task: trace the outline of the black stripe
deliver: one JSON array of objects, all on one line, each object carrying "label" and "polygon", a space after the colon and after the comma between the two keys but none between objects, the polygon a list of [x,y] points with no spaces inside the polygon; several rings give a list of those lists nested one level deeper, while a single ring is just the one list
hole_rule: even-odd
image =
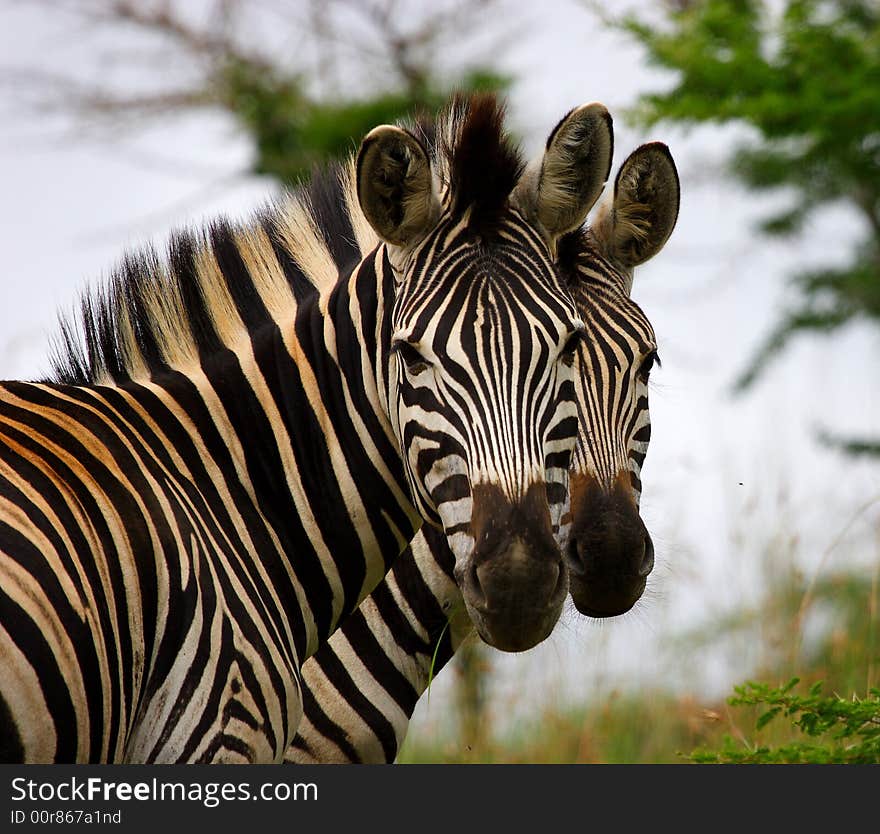
[{"label": "black stripe", "polygon": [[234,231],[227,221],[219,220],[212,225],[209,232],[211,246],[219,268],[238,313],[248,332],[252,334],[262,326],[273,322],[272,318],[257,290],[235,242]]},{"label": "black stripe", "polygon": [[341,274],[349,274],[361,259],[361,253],[357,245],[355,233],[348,213],[338,165],[334,165],[325,169],[315,168],[308,186],[308,198],[312,216],[337,268]]},{"label": "black stripe", "polygon": [[[190,233],[179,232],[171,240],[169,246],[169,258],[172,272],[182,300],[193,339],[201,356],[207,356],[223,349],[222,341],[216,330],[213,318],[209,311],[202,289],[202,283],[199,278],[196,257],[199,244]],[[138,318],[144,318],[145,314],[141,313]]]},{"label": "black stripe", "polygon": [[261,223],[271,244],[277,260],[287,280],[297,304],[301,303],[308,297],[316,292],[315,286],[305,275],[283,242],[284,236],[281,228],[282,218],[277,214],[267,214],[261,218]]},{"label": "black stripe", "polygon": [[[641,443],[648,443],[651,436],[651,424],[649,423],[644,425],[635,432],[632,437],[633,441]],[[647,405],[640,405],[643,410]]]},{"label": "black stripe", "polygon": [[0,763],[20,763],[24,761],[25,753],[23,742],[13,721],[13,714],[0,691]]},{"label": "black stripe", "polygon": [[[418,620],[420,626],[429,635],[427,643],[411,630],[407,621],[406,626],[409,636],[406,640],[397,639],[398,645],[405,646],[408,654],[413,655],[419,652],[431,655],[442,632],[448,631],[448,619],[439,602],[426,584],[409,547],[394,564],[391,573],[395,582]],[[438,570],[445,573],[453,583],[454,557],[448,545],[445,533],[427,525],[422,528],[422,535],[429,548],[435,562],[428,567],[429,571]],[[384,582],[373,596],[380,614],[396,636],[405,630],[396,625],[396,620],[403,617],[392,595],[378,590],[385,586]]]},{"label": "black stripe", "polygon": [[[368,726],[381,744],[386,760],[393,761],[397,751],[397,742],[393,727],[384,715],[361,691],[332,649],[331,644],[325,644],[328,650],[315,655],[315,660],[328,679],[344,696],[346,701]],[[376,652],[385,657],[381,647],[373,638],[369,643],[365,637],[372,636],[359,608],[345,622],[352,629],[346,633],[354,633],[359,657],[363,662]],[[331,738],[338,744],[341,734],[337,731]],[[385,679],[377,677],[376,681],[387,689]],[[366,667],[372,671],[368,662]]]},{"label": "black stripe", "polygon": [[[329,740],[339,748],[346,760],[353,763],[359,763],[361,758],[356,748],[351,742],[348,736],[341,727],[331,720],[308,688],[304,687],[302,693],[304,712],[309,718],[316,730],[325,738]],[[298,735],[294,742],[294,746],[304,747]],[[329,650],[320,654],[322,658],[329,654]]]},{"label": "black stripe", "polygon": [[[55,763],[72,763],[76,761],[78,740],[76,717],[67,682],[45,635],[29,615],[28,611],[20,607],[0,585],[0,612],[5,627],[16,644],[26,655],[36,674],[50,715],[34,719],[54,723],[56,732]],[[5,552],[32,552],[33,546],[5,524],[0,524],[0,542]],[[101,751],[93,748],[91,752],[92,761],[97,760],[97,754]],[[39,557],[32,553],[31,560],[35,562]],[[4,744],[8,737],[4,730]],[[10,550],[10,545],[15,547],[16,551]]]},{"label": "black stripe", "polygon": [[[358,656],[375,680],[380,684],[407,715],[411,715],[414,709],[420,693],[416,692],[412,685],[388,657],[384,648],[375,637],[364,617],[362,612],[359,608],[349,617],[344,626],[345,634],[358,649]],[[406,643],[406,636],[402,637]],[[395,640],[399,635],[395,634]]]},{"label": "black stripe", "polygon": [[[118,356],[118,338],[116,318],[121,308],[127,311],[132,324],[135,341],[142,358],[151,373],[157,373],[166,367],[160,345],[161,337],[153,323],[148,297],[156,292],[160,271],[155,251],[150,250],[140,258],[129,256],[119,271],[114,274],[111,286],[111,301],[101,309],[101,352],[105,365],[109,358]],[[113,379],[119,383],[129,376],[121,357],[118,362],[113,362],[109,368]],[[97,363],[91,361],[92,368]],[[89,380],[94,381],[94,374]]]}]

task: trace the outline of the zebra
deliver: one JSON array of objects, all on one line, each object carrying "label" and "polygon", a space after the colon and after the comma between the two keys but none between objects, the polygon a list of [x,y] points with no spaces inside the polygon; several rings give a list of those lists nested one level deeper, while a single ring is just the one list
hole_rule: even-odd
[{"label": "zebra", "polygon": [[[671,234],[678,217],[680,189],[675,163],[666,145],[655,142],[640,146],[622,163],[615,180],[613,199],[601,207],[597,221],[560,239],[558,259],[587,330],[579,349],[576,385],[581,430],[571,473],[571,534],[566,555],[574,605],[580,613],[593,617],[613,616],[627,612],[641,596],[654,563],[653,542],[639,514],[642,468],[650,437],[647,383],[653,365],[659,361],[654,330],[640,307],[630,298],[634,268],[660,252]],[[284,761],[288,763],[383,763],[395,761],[418,700],[432,679],[474,632],[454,577],[454,557],[435,528],[423,527],[377,588],[303,667],[304,719]]]},{"label": "zebra", "polygon": [[370,131],[351,160],[316,176],[308,186],[237,224],[223,220],[175,234],[163,259],[152,248],[127,256],[105,284],[85,290],[78,315],[64,317],[49,379],[0,383],[0,758],[28,762],[280,762],[302,719],[301,665],[375,586],[425,521],[444,531],[467,610],[484,640],[505,650],[524,650],[548,635],[561,612],[568,585],[562,517],[567,510],[569,467],[578,429],[572,365],[584,326],[552,258],[561,237],[581,225],[608,178],[613,144],[611,117],[601,104],[581,105],[561,120],[531,176],[504,129],[504,105],[492,95],[454,98],[438,119],[443,161],[432,160],[417,129],[385,124]]}]

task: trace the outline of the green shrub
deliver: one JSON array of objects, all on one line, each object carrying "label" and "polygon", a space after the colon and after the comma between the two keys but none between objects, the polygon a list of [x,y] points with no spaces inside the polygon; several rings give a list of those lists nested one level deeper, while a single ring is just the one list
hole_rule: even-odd
[{"label": "green shrub", "polygon": [[792,692],[800,680],[794,677],[787,685],[775,688],[763,683],[750,682],[734,689],[737,694],[728,700],[731,706],[762,708],[754,726],[757,733],[781,716],[790,718],[792,727],[811,740],[795,740],[775,746],[763,744],[751,745],[743,740],[736,741],[728,734],[720,751],[697,750],[688,757],[695,763],[769,764],[774,763],[854,764],[880,763],[880,688],[871,688],[865,698],[854,697],[847,699],[834,695],[822,695],[822,682],[813,683],[805,696]]}]

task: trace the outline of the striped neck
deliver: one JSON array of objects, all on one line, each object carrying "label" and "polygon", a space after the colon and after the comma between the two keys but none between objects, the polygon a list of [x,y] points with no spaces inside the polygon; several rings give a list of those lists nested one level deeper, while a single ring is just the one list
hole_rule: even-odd
[{"label": "striped neck", "polygon": [[286,469],[298,476],[288,481],[295,505],[309,508],[306,524],[312,545],[302,549],[318,558],[305,591],[309,608],[315,613],[315,630],[302,658],[308,657],[383,578],[395,557],[405,548],[423,522],[410,500],[399,447],[388,418],[390,318],[395,283],[382,246],[334,287],[301,303],[291,327],[276,331],[259,350],[285,423],[296,466]]},{"label": "striped neck", "polygon": [[260,558],[286,595],[281,610],[306,613],[303,625],[293,633],[299,661],[303,662],[383,577],[390,565],[416,533],[421,521],[409,498],[399,450],[387,416],[388,320],[393,278],[382,271],[382,248],[349,276],[321,293],[313,293],[301,300],[292,319],[267,324],[231,349],[211,355],[194,374],[170,374],[166,384],[175,390],[193,384],[199,390],[215,425],[229,444],[232,475],[264,522],[270,547],[259,548]]}]

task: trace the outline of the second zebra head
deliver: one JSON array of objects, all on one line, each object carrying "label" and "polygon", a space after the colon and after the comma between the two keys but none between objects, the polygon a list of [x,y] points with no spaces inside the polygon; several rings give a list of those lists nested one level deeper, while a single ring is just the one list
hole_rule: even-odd
[{"label": "second zebra head", "polygon": [[579,347],[577,392],[581,437],[572,466],[570,531],[565,558],[569,569],[571,597],[582,614],[600,618],[626,613],[641,596],[654,565],[654,544],[640,514],[641,470],[651,433],[648,404],[648,380],[652,367],[659,362],[655,332],[643,311],[630,297],[634,268],[660,252],[674,229],[679,211],[680,187],[675,165],[666,145],[651,142],[636,149],[623,163],[615,179],[613,197],[590,225],[562,239],[559,249],[559,262],[585,325],[585,335]]},{"label": "second zebra head", "polygon": [[359,203],[367,220],[387,245],[386,266],[397,286],[391,320],[389,376],[387,384],[389,418],[404,454],[404,465],[413,500],[422,517],[443,531],[455,558],[455,573],[470,616],[485,642],[510,652],[528,649],[549,635],[560,614],[569,587],[561,520],[568,507],[569,468],[578,430],[573,364],[585,328],[554,260],[561,237],[581,226],[609,175],[613,144],[610,117],[602,105],[588,105],[570,112],[550,135],[543,158],[527,173],[503,129],[503,110],[491,96],[453,100],[430,134],[385,125],[369,133],[360,148],[356,172]]}]

